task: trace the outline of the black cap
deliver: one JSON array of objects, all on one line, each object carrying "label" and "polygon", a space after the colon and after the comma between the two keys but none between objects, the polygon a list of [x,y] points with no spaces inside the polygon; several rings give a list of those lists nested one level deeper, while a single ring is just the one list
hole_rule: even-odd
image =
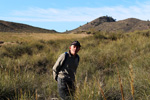
[{"label": "black cap", "polygon": [[71,45],[75,45],[76,46],[81,47],[80,43],[77,41],[75,41],[71,43]]}]

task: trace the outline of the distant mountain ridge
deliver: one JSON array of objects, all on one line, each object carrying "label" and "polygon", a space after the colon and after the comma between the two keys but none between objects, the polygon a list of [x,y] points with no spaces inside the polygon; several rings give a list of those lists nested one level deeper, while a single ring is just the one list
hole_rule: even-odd
[{"label": "distant mountain ridge", "polygon": [[32,26],[25,24],[18,23],[5,21],[1,20],[0,21],[0,32],[7,32],[22,33],[56,33],[56,31],[54,30],[50,30],[42,28]]},{"label": "distant mountain ridge", "polygon": [[[63,32],[66,33],[90,33],[99,31],[104,32],[120,32],[124,33],[136,31],[149,30],[150,28],[150,21],[145,21],[138,19],[134,18],[130,18],[123,20],[117,21],[113,18],[108,16],[104,16],[100,17],[79,27],[75,29],[69,31]],[[0,21],[0,32],[6,32],[23,33],[58,33],[58,32],[54,30],[50,30],[42,28],[32,26],[25,24],[18,23],[5,21],[1,20]]]},{"label": "distant mountain ridge", "polygon": [[69,33],[80,33],[82,32],[87,33],[93,31],[111,32],[124,32],[122,33],[137,31],[146,30],[150,29],[150,21],[145,21],[138,19],[134,18],[130,18],[123,20],[117,21],[111,17],[105,16],[101,16],[103,17],[100,17],[92,21],[77,28],[73,30],[66,32]]}]

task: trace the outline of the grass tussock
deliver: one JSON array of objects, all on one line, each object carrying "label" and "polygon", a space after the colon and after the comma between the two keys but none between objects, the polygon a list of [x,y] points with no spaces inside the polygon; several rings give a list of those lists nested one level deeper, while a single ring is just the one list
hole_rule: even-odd
[{"label": "grass tussock", "polygon": [[[75,100],[120,100],[124,97],[124,100],[150,100],[150,66],[150,42],[149,31],[142,31],[144,32],[125,33],[127,34],[117,33],[106,33],[97,32],[96,34],[88,36],[70,34],[66,35],[61,34],[53,36],[55,34],[35,34],[20,34],[0,33],[0,40],[6,42],[14,42],[17,44],[12,44],[2,45],[0,48],[0,100],[48,100],[55,97],[59,97],[57,90],[57,85],[55,81],[52,76],[52,68],[56,60],[61,53],[68,51],[70,43],[75,40],[80,41],[82,46],[79,53],[80,57],[80,62],[79,66],[77,70],[76,81],[76,87]],[[115,69],[117,65],[117,70]],[[49,38],[55,38],[53,39]]]}]

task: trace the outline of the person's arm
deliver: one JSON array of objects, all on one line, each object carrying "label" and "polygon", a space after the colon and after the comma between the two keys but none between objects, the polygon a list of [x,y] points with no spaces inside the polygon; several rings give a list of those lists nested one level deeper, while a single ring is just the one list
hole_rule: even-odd
[{"label": "person's arm", "polygon": [[58,74],[62,66],[63,62],[65,58],[65,54],[64,53],[60,55],[53,67],[53,78],[57,81]]}]

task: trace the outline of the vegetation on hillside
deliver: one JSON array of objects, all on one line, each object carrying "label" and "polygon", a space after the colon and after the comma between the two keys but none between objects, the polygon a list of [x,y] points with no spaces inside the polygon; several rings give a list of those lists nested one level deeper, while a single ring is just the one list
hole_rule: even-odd
[{"label": "vegetation on hillside", "polygon": [[[77,71],[76,84],[77,87],[75,95],[75,100],[120,100],[123,98],[126,100],[149,100],[150,98],[150,66],[150,31],[143,31],[141,32],[137,32],[124,34],[118,33],[110,33],[98,32],[92,36],[81,38],[77,37],[77,38],[66,39],[49,40],[29,38],[29,39],[33,41],[21,41],[21,44],[15,44],[4,45],[0,47],[0,96],[0,100],[47,100],[51,98],[58,97],[57,90],[57,85],[55,81],[52,76],[52,68],[56,60],[60,54],[68,50],[69,46],[72,41],[77,40],[81,42],[82,47],[79,53],[80,57],[80,63]],[[7,40],[12,37],[7,37],[6,41]],[[16,39],[20,40],[17,38],[13,38]]]},{"label": "vegetation on hillside", "polygon": [[51,30],[42,28],[36,27],[30,25],[19,23],[6,21],[0,20],[0,32],[5,32],[20,33],[58,33],[54,30]]},{"label": "vegetation on hillside", "polygon": [[97,31],[106,32],[116,32],[114,33],[118,32],[116,33],[120,32],[124,33],[133,32],[139,30],[137,31],[148,30],[150,29],[150,21],[146,21],[134,18],[130,18],[122,20],[116,21],[117,20],[113,18],[108,16],[103,16],[101,17],[100,17],[96,19],[81,26],[73,30],[66,32],[69,33],[79,33],[83,32],[85,33],[89,33],[89,31],[93,30]]}]

